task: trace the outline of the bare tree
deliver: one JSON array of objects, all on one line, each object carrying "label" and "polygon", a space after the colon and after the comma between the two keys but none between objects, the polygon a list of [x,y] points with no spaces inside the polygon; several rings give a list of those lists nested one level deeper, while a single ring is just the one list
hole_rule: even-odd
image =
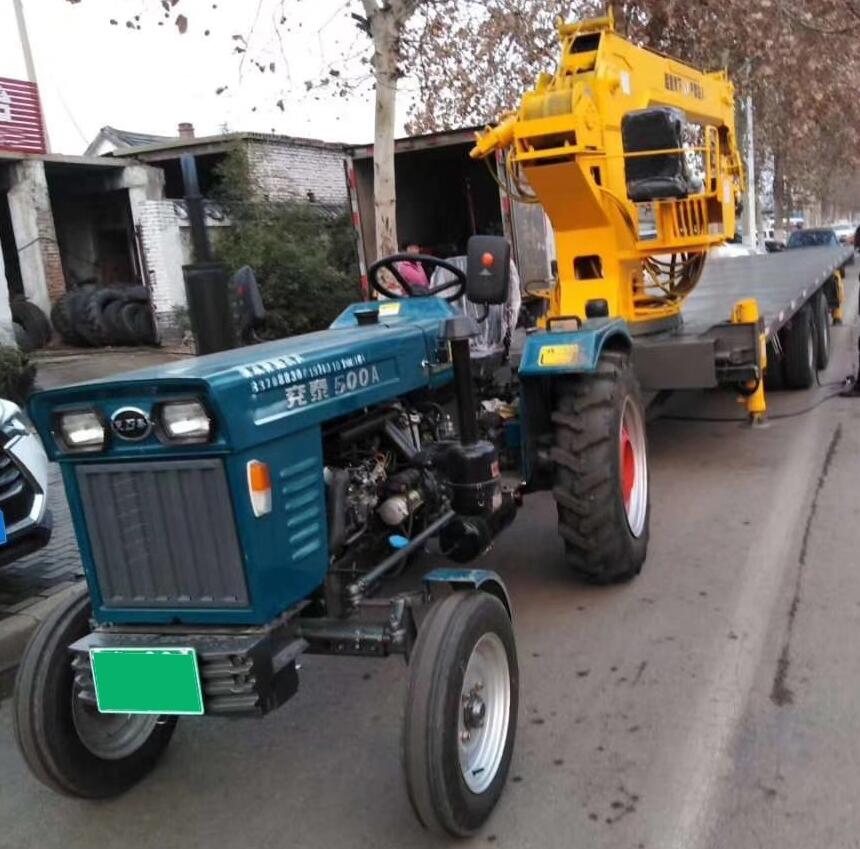
[{"label": "bare tree", "polygon": [[[431,5],[438,0],[349,0],[338,14],[350,14],[360,29],[371,39],[372,57],[366,62],[371,66],[375,95],[374,175],[376,246],[378,256],[396,252],[397,244],[394,148],[397,87],[403,72],[402,44],[405,28],[419,7]],[[149,0],[148,11],[161,25],[170,20],[182,35],[189,31],[189,19],[183,11],[187,5],[183,0]],[[233,34],[233,52],[243,66],[250,57],[250,64],[263,73],[275,73],[275,63],[249,54],[250,34]],[[306,89],[324,87],[343,96],[353,89],[354,83],[345,77],[340,69],[332,68],[322,80],[305,82]],[[273,19],[274,37],[280,40],[280,28],[288,24],[284,0],[280,0],[281,13]],[[138,14],[124,23],[127,28],[141,30],[144,15]],[[215,93],[224,93],[228,87],[220,84]],[[118,27],[121,22],[113,17],[109,23]],[[256,25],[260,7],[250,28]],[[283,99],[276,104],[283,111]],[[82,0],[67,0],[76,4]]]},{"label": "bare tree", "polygon": [[[757,113],[757,170],[774,175],[774,200],[780,217],[788,211],[793,199],[803,199],[832,185],[826,174],[854,167],[860,142],[860,115],[853,104],[860,84],[860,57],[854,47],[854,36],[860,29],[860,4],[852,0],[727,0],[691,3],[680,0],[611,0],[618,31],[632,40],[706,69],[727,68],[740,94],[752,96]],[[419,94],[409,113],[409,129],[424,132],[490,121],[518,104],[522,92],[531,87],[539,72],[552,70],[557,59],[555,15],[575,19],[603,12],[604,4],[585,0],[441,0],[413,20],[409,35],[422,49],[410,51],[406,70],[417,82]]]},{"label": "bare tree", "polygon": [[374,193],[377,256],[383,256],[397,252],[395,168],[395,120],[397,84],[402,75],[401,62],[401,47],[404,28],[421,3],[421,0],[362,0],[364,18],[359,20],[359,24],[371,37],[373,45],[372,65],[375,79]]}]

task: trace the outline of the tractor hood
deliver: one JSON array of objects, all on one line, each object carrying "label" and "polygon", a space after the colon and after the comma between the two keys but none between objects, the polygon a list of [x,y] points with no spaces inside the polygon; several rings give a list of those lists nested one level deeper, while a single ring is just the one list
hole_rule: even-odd
[{"label": "tractor hood", "polygon": [[53,434],[57,414],[71,410],[94,409],[106,425],[109,443],[105,450],[113,457],[135,457],[150,450],[169,451],[172,446],[159,438],[157,424],[148,436],[134,442],[118,436],[111,423],[118,410],[131,408],[153,421],[156,406],[169,401],[193,398],[203,400],[215,421],[217,438],[197,452],[241,450],[402,395],[450,379],[450,366],[434,366],[442,322],[456,312],[448,303],[432,297],[419,302],[395,302],[398,311],[380,319],[381,323],[359,326],[355,315],[368,305],[353,305],[327,330],[140,370],[93,382],[38,393],[30,400],[29,411],[52,459],[77,461],[98,458],[96,454],[63,453]]}]

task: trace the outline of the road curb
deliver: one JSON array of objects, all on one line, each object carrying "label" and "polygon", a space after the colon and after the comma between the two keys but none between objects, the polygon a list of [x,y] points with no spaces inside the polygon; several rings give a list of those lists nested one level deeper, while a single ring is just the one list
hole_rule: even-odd
[{"label": "road curb", "polygon": [[80,581],[27,607],[25,612],[15,614],[0,620],[0,674],[7,672],[18,664],[29,639],[36,628],[62,602],[78,592],[84,582]]}]

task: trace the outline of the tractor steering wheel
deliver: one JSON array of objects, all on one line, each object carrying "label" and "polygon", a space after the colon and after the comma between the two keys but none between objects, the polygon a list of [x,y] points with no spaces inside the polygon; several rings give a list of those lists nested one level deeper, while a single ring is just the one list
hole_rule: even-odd
[{"label": "tractor steering wheel", "polygon": [[[418,254],[400,253],[378,259],[368,270],[368,278],[373,290],[389,299],[396,299],[404,296],[386,287],[379,277],[379,271],[383,268],[390,272],[402,288],[407,297],[419,297],[436,296],[450,289],[454,290],[451,295],[446,296],[445,300],[452,302],[461,298],[465,292],[467,280],[465,273],[450,263],[435,257]],[[444,269],[454,275],[454,279],[433,287],[415,287],[406,282],[397,267],[397,263],[404,262],[419,262]]]}]

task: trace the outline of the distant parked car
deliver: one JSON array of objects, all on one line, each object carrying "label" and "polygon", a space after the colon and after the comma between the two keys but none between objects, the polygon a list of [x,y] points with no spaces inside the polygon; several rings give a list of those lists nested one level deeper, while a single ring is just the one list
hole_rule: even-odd
[{"label": "distant parked car", "polygon": [[0,399],[0,566],[5,565],[44,546],[49,541],[51,533],[51,516],[47,508],[47,483],[48,463],[41,441],[25,420],[20,408],[11,401]]},{"label": "distant parked car", "polygon": [[840,242],[835,232],[832,228],[810,228],[810,229],[793,230],[788,239],[787,245],[787,249],[805,248],[809,247],[830,246],[840,247]]},{"label": "distant parked car", "polygon": [[853,244],[856,225],[846,222],[842,222],[831,226],[841,244],[846,245],[851,245]]}]

